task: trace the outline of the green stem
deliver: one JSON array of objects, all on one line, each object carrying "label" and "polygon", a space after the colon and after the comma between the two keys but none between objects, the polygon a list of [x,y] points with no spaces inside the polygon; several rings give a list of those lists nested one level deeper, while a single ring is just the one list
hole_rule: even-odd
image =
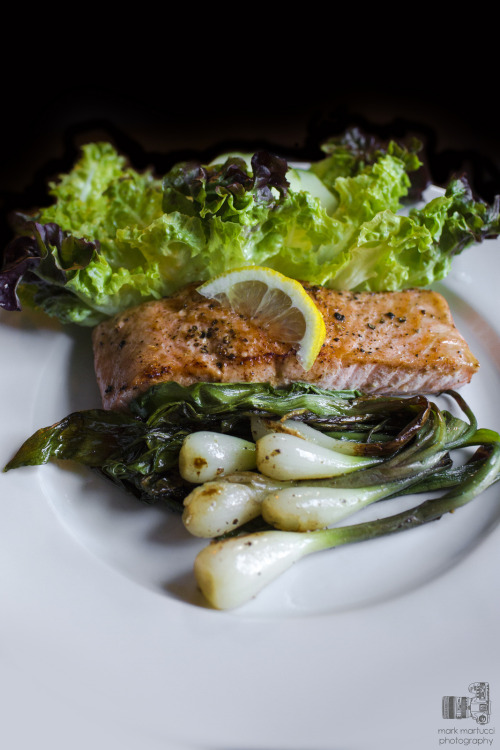
[{"label": "green stem", "polygon": [[452,450],[452,449],[464,446],[471,437],[471,436],[475,434],[478,428],[477,420],[473,412],[460,394],[452,390],[448,390],[443,393],[450,396],[455,400],[469,420],[469,425],[465,432],[455,439],[450,441],[446,445],[447,450]]},{"label": "green stem", "polygon": [[462,485],[451,490],[440,498],[426,500],[421,504],[400,513],[384,518],[359,524],[313,532],[322,535],[321,540],[318,535],[318,549],[340,546],[398,532],[423,525],[463,506],[469,502],[495,482],[500,471],[500,441],[490,444],[490,455],[482,461],[479,467],[472,477]]}]

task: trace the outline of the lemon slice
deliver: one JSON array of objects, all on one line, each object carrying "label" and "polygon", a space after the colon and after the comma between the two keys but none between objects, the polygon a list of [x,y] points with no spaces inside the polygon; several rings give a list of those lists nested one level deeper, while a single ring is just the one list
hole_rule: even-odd
[{"label": "lemon slice", "polygon": [[249,266],[228,271],[204,283],[198,288],[198,292],[205,297],[216,299],[223,304],[227,304],[236,312],[252,319],[256,324],[265,329],[268,335],[279,341],[290,344],[297,348],[297,357],[304,370],[310,370],[325,339],[326,331],[324,322],[321,312],[299,282],[267,267]]}]

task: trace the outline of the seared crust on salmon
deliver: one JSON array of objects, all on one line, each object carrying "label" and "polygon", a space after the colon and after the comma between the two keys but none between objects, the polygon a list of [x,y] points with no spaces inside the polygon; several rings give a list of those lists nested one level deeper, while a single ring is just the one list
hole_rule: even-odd
[{"label": "seared crust on salmon", "polygon": [[339,292],[316,286],[304,286],[324,316],[327,334],[324,344],[312,368],[306,372],[298,362],[295,348],[266,336],[266,331],[242,316],[199,294],[194,283],[171,297],[149,302],[128,310],[98,325],[93,332],[95,370],[105,409],[124,409],[131,400],[154,384],[171,380],[186,386],[195,382],[268,382],[274,386],[302,380],[329,389],[358,389],[367,393],[435,393],[467,384],[480,366],[455,326],[446,300],[438,293],[423,289],[376,293]]}]

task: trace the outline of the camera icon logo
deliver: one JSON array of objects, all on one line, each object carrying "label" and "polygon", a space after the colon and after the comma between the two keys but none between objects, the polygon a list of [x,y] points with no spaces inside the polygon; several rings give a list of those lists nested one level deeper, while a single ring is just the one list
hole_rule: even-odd
[{"label": "camera icon logo", "polygon": [[491,707],[489,683],[485,682],[474,682],[469,685],[468,689],[472,696],[443,696],[442,703],[442,715],[444,719],[461,719],[472,718],[480,725],[484,725],[489,722],[491,713]]}]

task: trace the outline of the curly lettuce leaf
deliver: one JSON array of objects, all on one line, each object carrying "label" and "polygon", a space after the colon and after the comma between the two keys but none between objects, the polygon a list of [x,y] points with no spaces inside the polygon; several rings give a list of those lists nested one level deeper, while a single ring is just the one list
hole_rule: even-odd
[{"label": "curly lettuce leaf", "polygon": [[54,199],[53,204],[40,210],[37,216],[39,223],[56,223],[65,231],[99,241],[109,252],[111,261],[116,265],[121,261],[119,255],[113,255],[116,251],[115,239],[117,230],[125,226],[136,225],[145,226],[162,213],[161,206],[162,196],[161,181],[155,179],[149,171],[141,173],[127,167],[125,158],[109,143],[91,143],[83,146],[81,157],[70,172],[49,185],[49,193]]},{"label": "curly lettuce leaf", "polygon": [[20,310],[20,302],[17,292],[19,281],[26,276],[26,283],[35,283],[40,288],[50,289],[50,295],[57,289],[63,291],[71,278],[79,269],[84,268],[98,257],[98,243],[82,238],[77,238],[67,232],[63,232],[57,224],[51,223],[43,225],[33,221],[21,220],[18,216],[18,226],[20,231],[26,232],[17,237],[7,246],[4,258],[5,264],[0,276],[6,283],[0,283],[0,301],[7,310]]},{"label": "curly lettuce leaf", "polygon": [[374,136],[362,132],[359,128],[353,127],[340,136],[332,137],[321,144],[321,149],[327,156],[312,164],[310,170],[321,179],[323,183],[331,189],[335,190],[337,179],[351,177],[361,173],[385,155],[391,156],[399,161],[405,173],[404,186],[409,188],[411,183],[410,174],[418,171],[423,165],[418,156],[422,148],[422,144],[417,139],[413,139],[407,147],[392,140],[386,145]]},{"label": "curly lettuce leaf", "polygon": [[372,291],[395,290],[413,287],[423,287],[446,277],[450,270],[453,258],[465,249],[486,239],[496,237],[500,232],[499,201],[490,206],[483,202],[474,200],[468,181],[464,177],[451,181],[444,196],[435,198],[422,208],[411,210],[409,217],[386,211],[380,213],[371,221],[364,224],[361,228],[356,241],[343,255],[325,268],[324,284],[337,289],[349,289],[355,291]]},{"label": "curly lettuce leaf", "polygon": [[163,179],[163,209],[166,214],[176,210],[188,215],[199,216],[203,219],[217,217],[224,221],[230,221],[252,226],[266,218],[268,211],[272,209],[287,195],[289,183],[286,177],[287,165],[286,160],[260,150],[250,158],[250,167],[242,157],[229,157],[221,164],[217,163],[205,166],[197,162],[188,162],[177,164]]}]

